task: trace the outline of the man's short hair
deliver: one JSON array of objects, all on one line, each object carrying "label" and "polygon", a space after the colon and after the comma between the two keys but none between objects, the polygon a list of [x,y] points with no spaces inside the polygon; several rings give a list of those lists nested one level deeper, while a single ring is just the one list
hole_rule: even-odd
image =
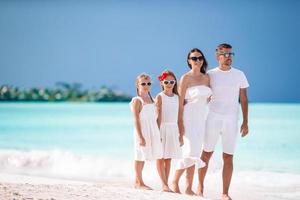
[{"label": "man's short hair", "polygon": [[224,48],[228,49],[232,49],[232,46],[231,45],[226,43],[221,43],[223,44],[219,44],[216,49],[216,53],[217,52]]}]

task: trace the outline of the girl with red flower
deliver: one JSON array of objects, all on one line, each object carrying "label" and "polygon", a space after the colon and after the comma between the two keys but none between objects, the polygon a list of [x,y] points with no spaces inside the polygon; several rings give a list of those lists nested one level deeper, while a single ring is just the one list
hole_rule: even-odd
[{"label": "girl with red flower", "polygon": [[[161,86],[162,92],[159,93],[156,98],[156,105],[158,116],[158,120],[157,120],[162,140],[163,152],[163,158],[162,162],[163,168],[161,173],[164,173],[166,178],[166,183],[168,183],[168,179],[170,171],[171,165],[171,159],[181,159],[181,151],[180,147],[183,143],[183,137],[179,133],[178,122],[179,100],[177,89],[177,81],[174,73],[169,70],[165,70],[158,78]],[[158,165],[162,165],[159,162]]]}]

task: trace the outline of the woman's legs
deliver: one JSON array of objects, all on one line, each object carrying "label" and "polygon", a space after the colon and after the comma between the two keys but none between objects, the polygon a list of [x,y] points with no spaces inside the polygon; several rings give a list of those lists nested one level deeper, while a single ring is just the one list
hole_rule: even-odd
[{"label": "woman's legs", "polygon": [[186,171],[186,188],[185,193],[189,195],[195,195],[195,194],[192,190],[193,179],[194,175],[195,165],[192,166],[187,168]]},{"label": "woman's legs", "polygon": [[208,167],[209,163],[209,161],[213,153],[214,152],[210,152],[202,151],[201,158],[201,160],[205,162],[206,166],[202,168],[198,169],[198,174],[199,184],[197,190],[197,195],[202,196],[203,196],[204,190],[204,182]]},{"label": "woman's legs", "polygon": [[180,169],[175,171],[175,175],[174,179],[172,183],[172,187],[173,191],[177,193],[181,193],[180,190],[179,186],[179,182],[180,178],[186,169],[186,187],[185,194],[191,195],[195,195],[196,194],[192,191],[193,177],[194,177],[195,165],[193,165],[189,167],[184,169]]},{"label": "woman's legs", "polygon": [[180,177],[181,177],[185,170],[186,169],[178,169],[180,170],[176,170],[175,173],[174,180],[173,178],[172,184],[172,188],[173,192],[178,193],[182,193],[180,192],[179,183]]}]

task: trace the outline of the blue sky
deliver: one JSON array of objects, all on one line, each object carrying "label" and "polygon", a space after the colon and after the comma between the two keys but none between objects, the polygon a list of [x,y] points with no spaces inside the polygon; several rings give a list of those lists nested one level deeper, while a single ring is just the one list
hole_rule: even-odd
[{"label": "blue sky", "polygon": [[137,75],[142,72],[148,72],[155,80],[153,90],[154,94],[160,91],[155,77],[164,69],[168,68],[174,71],[178,78],[189,69],[186,64],[186,56],[189,50],[194,47],[200,48],[204,53],[209,63],[209,69],[218,66],[213,53],[217,45],[224,42],[232,44],[235,54],[233,66],[244,71],[250,83],[249,94],[250,101],[261,102],[300,102],[300,90],[297,88],[300,84],[298,59],[300,55],[299,47],[300,25],[300,2],[296,0],[208,1],[203,0],[187,1],[174,0],[170,1],[147,1],[139,0],[123,1],[119,0],[105,1],[70,1],[64,0],[42,1],[34,0],[20,1],[1,0],[0,5],[0,68],[1,72],[0,85],[5,84],[26,88],[35,86],[40,87],[54,87],[56,82],[63,81],[71,83],[76,82],[83,84],[84,88],[96,88],[105,85],[120,89],[132,95],[135,93],[134,82]]}]

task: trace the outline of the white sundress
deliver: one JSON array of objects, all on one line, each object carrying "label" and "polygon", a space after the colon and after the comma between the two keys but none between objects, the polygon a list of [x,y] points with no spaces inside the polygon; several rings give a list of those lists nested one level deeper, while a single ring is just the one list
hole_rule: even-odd
[{"label": "white sundress", "polygon": [[207,97],[211,96],[212,92],[210,88],[204,85],[198,85],[187,88],[185,96],[186,105],[185,103],[184,107],[183,116],[183,120],[185,131],[184,140],[184,144],[182,147],[183,158],[179,160],[176,169],[184,169],[196,165],[197,168],[201,168],[205,166],[205,164],[200,158],[204,139],[205,129],[205,124],[208,112],[208,108]]},{"label": "white sundress", "polygon": [[157,117],[156,108],[154,103],[149,104],[145,104],[142,98],[137,96],[137,97],[132,98],[130,105],[132,110],[132,102],[135,98],[136,99],[140,100],[142,104],[142,108],[139,114],[139,119],[141,127],[142,134],[145,140],[146,144],[145,146],[141,146],[140,147],[138,134],[135,128],[134,129],[134,140],[135,156],[135,160],[140,161],[152,160],[161,159],[162,157],[162,146],[160,132],[157,123]]},{"label": "white sundress", "polygon": [[178,118],[179,103],[179,99],[177,95],[175,94],[171,97],[168,96],[162,92],[158,94],[162,100],[161,120],[160,131],[162,139],[163,157],[163,158],[168,159],[177,159],[182,158],[180,145],[179,140]]}]

